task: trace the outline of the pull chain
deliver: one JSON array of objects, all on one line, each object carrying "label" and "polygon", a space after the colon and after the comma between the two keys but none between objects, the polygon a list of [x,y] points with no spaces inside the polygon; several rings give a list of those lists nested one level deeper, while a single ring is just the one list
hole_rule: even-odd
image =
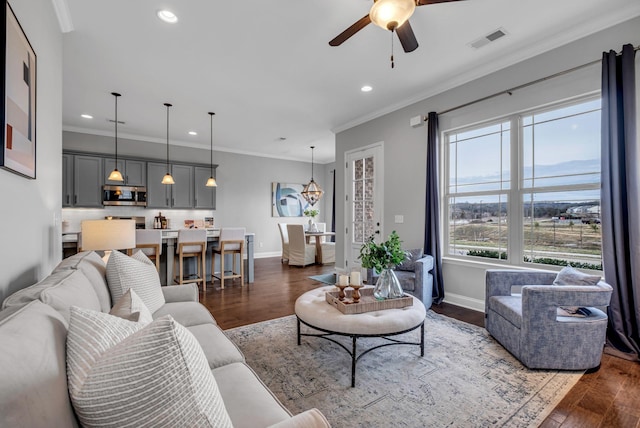
[{"label": "pull chain", "polygon": [[393,69],[395,65],[394,62],[394,42],[393,44],[394,38],[394,32],[392,29],[391,34],[391,55],[390,59],[391,63],[391,68]]}]

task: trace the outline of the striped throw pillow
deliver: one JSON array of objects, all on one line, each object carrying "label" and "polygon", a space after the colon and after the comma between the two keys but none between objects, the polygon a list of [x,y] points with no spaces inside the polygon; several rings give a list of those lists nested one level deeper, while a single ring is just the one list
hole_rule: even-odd
[{"label": "striped throw pillow", "polygon": [[149,260],[147,256],[141,252],[136,252],[130,257],[118,251],[113,251],[107,263],[106,271],[107,281],[113,303],[117,301],[131,288],[135,291],[152,313],[156,311],[166,303],[161,288],[160,280],[155,264]]},{"label": "striped throw pillow", "polygon": [[162,317],[145,326],[106,314],[74,307],[71,313],[67,347],[67,364],[70,396],[80,422],[86,427],[231,427],[232,425],[203,351],[193,335],[169,316]]}]

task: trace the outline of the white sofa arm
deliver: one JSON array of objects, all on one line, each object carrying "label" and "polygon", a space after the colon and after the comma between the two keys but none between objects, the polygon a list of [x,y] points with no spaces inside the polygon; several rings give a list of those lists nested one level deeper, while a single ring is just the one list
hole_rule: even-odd
[{"label": "white sofa arm", "polygon": [[189,283],[189,284],[166,286],[161,287],[166,303],[181,302],[199,302],[198,287],[196,283]]},{"label": "white sofa arm", "polygon": [[291,418],[270,426],[269,428],[321,428],[323,427],[330,428],[330,424],[322,413],[318,409],[314,408],[296,415]]}]

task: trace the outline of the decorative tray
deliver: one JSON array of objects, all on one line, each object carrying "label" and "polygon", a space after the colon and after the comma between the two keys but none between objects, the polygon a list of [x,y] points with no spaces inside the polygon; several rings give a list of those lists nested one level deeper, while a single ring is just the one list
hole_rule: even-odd
[{"label": "decorative tray", "polygon": [[353,303],[352,294],[354,290],[350,289],[345,289],[345,297],[343,301],[338,299],[339,292],[338,290],[326,292],[326,301],[333,306],[346,315],[363,313],[388,309],[398,309],[413,305],[413,298],[405,293],[404,297],[392,299],[378,300],[373,296],[374,287],[368,287],[359,289],[360,297],[359,303]]}]

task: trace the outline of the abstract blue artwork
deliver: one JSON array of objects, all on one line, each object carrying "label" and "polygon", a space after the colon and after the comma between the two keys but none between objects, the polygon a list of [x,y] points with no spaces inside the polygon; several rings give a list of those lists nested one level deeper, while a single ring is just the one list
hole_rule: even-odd
[{"label": "abstract blue artwork", "polygon": [[304,210],[310,207],[308,202],[302,197],[301,193],[304,188],[304,184],[293,184],[272,182],[272,217],[299,217],[303,216]]}]

